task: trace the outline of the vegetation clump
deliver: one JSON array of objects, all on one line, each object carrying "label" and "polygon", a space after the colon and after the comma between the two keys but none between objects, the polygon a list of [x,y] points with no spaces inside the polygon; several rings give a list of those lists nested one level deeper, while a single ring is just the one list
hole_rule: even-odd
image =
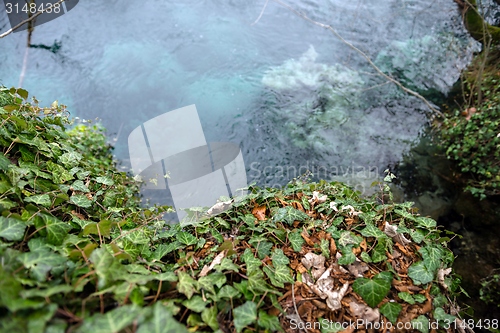
[{"label": "vegetation clump", "polygon": [[447,157],[455,161],[465,177],[461,177],[465,185],[465,190],[482,199],[491,196],[500,194],[500,73],[497,68],[500,63],[500,52],[486,52],[477,58],[465,74],[464,87],[465,100],[463,110],[457,110],[444,121],[441,133],[442,143],[446,150]]},{"label": "vegetation clump", "polygon": [[[410,203],[394,204],[386,185],[382,186],[383,197],[367,201],[342,183],[295,181],[283,189],[262,189],[250,187],[250,193],[218,216],[201,218],[198,224],[186,227],[165,224],[160,215],[167,207],[141,208],[137,184],[130,176],[116,170],[109,147],[101,130],[95,126],[79,126],[66,130],[70,124],[64,106],[54,103],[50,108],[40,108],[37,101],[27,102],[28,93],[20,88],[0,91],[0,214],[0,331],[27,332],[275,332],[294,332],[303,327],[310,332],[338,332],[355,322],[357,332],[367,332],[370,327],[403,327],[409,332],[450,331],[464,324],[453,298],[460,292],[460,279],[452,272],[453,254],[446,246],[450,239],[441,235],[434,220],[418,215]],[[394,177],[389,173],[386,182]]]}]

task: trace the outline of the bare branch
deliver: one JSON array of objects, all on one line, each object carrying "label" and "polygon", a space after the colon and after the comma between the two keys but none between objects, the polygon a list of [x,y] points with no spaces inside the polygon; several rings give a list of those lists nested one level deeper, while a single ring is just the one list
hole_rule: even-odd
[{"label": "bare branch", "polygon": [[296,10],[287,4],[286,4],[279,0],[272,0],[286,8],[295,14],[312,23],[330,31],[332,33],[345,44],[354,50],[362,56],[375,70],[379,75],[383,77],[387,80],[393,83],[407,93],[416,97],[423,101],[427,106],[430,110],[441,117],[444,117],[443,113],[435,108],[427,99],[418,93],[406,87],[398,81],[385,73],[373,63],[369,56],[351,43],[346,40],[334,29],[329,25],[315,21],[310,18],[304,14]]},{"label": "bare branch", "polygon": [[251,25],[255,25],[260,19],[265,11],[266,8],[268,4],[269,0],[266,0],[266,2],[263,7],[259,16],[258,17]]},{"label": "bare branch", "polygon": [[45,9],[40,11],[37,11],[34,15],[23,21],[18,24],[5,32],[6,33],[0,34],[0,38],[3,38],[12,33],[17,29],[23,25],[33,20],[40,15],[49,9],[50,9],[59,4],[60,4],[66,0],[59,0],[59,1],[53,4],[49,7],[45,7]]}]

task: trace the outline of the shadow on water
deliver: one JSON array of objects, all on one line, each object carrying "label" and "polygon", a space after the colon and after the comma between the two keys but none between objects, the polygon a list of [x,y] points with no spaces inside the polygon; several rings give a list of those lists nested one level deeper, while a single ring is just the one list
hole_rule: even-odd
[{"label": "shadow on water", "polygon": [[[422,215],[434,217],[444,229],[451,231],[461,236],[452,239],[450,246],[456,257],[454,267],[456,273],[462,277],[462,286],[470,297],[463,295],[460,300],[464,308],[470,307],[468,313],[473,313],[475,319],[500,319],[500,308],[494,304],[487,304],[480,299],[480,293],[481,283],[500,266],[500,198],[496,197],[480,200],[465,192],[458,182],[459,171],[454,169],[452,164],[446,158],[443,151],[433,143],[433,138],[436,134],[428,130],[417,145],[413,147],[400,163],[396,164],[395,171],[398,177],[398,187],[405,190],[400,193],[402,199],[414,202]],[[481,328],[476,328],[475,332],[482,332]]]}]

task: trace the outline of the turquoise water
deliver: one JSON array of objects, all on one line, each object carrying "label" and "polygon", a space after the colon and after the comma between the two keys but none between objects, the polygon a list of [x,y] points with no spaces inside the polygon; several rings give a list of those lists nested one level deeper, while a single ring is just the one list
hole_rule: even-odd
[{"label": "turquoise water", "polygon": [[[124,168],[129,167],[127,137],[134,128],[159,114],[196,103],[207,141],[229,141],[240,145],[245,161],[249,182],[278,186],[310,169],[320,178],[347,180],[363,190],[389,166],[396,164],[415,142],[429,121],[428,109],[421,100],[406,95],[377,75],[364,58],[329,32],[305,20],[275,2],[234,0],[165,2],[151,0],[147,1],[83,0],[68,14],[35,28],[31,44],[48,46],[59,45],[57,49],[30,48],[23,86],[46,105],[57,99],[68,106],[73,115],[86,119],[99,119],[108,130],[108,135]],[[453,0],[431,1],[298,1],[286,3],[317,21],[332,25],[344,38],[367,54],[385,71],[401,80],[404,84],[436,102],[446,94],[477,46],[464,31],[456,5]],[[7,86],[17,86],[22,68],[27,33],[22,31],[0,40],[0,81]],[[0,33],[8,28],[6,17],[0,16]]]}]

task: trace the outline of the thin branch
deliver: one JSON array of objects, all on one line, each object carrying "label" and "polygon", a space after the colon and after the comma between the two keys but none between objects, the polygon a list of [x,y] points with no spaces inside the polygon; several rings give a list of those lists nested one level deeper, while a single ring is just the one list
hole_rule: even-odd
[{"label": "thin branch", "polygon": [[0,38],[3,38],[12,33],[17,29],[23,25],[33,20],[40,15],[49,9],[53,8],[57,5],[60,4],[66,0],[59,0],[59,1],[53,4],[49,7],[45,7],[45,9],[37,12],[37,13],[8,30],[5,33],[1,34],[0,33]]},{"label": "thin branch", "polygon": [[[307,333],[308,331],[308,330],[305,324],[302,320],[298,311],[296,303],[294,291],[295,285],[295,283],[292,283],[291,287],[292,295],[292,299],[295,312],[296,315],[299,321],[302,325],[302,326]],[[294,277],[295,279],[295,276]]]},{"label": "thin branch", "polygon": [[266,0],[266,2],[263,7],[260,14],[256,20],[251,24],[252,26],[256,24],[260,19],[265,11],[266,8],[268,4],[269,0]]},{"label": "thin branch", "polygon": [[407,93],[416,97],[423,101],[427,106],[430,110],[441,117],[445,117],[443,113],[435,108],[427,99],[418,93],[406,87],[398,81],[385,73],[373,63],[369,56],[351,43],[346,40],[334,29],[329,25],[315,21],[304,14],[296,10],[292,7],[286,4],[279,0],[272,0],[274,1],[297,15],[310,22],[323,28],[328,30],[332,33],[345,44],[354,50],[362,56],[379,75],[383,77],[387,80],[393,83]]}]

